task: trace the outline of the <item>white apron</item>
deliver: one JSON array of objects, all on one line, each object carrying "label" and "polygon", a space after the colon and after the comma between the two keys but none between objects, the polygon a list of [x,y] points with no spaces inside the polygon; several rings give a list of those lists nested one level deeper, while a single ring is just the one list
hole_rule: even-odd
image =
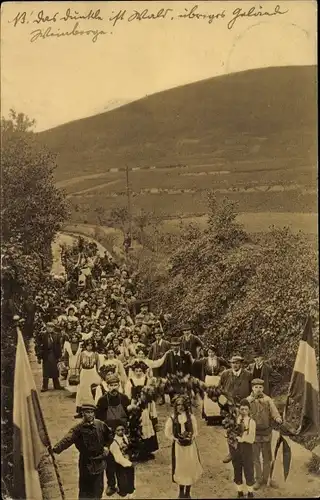
[{"label": "white apron", "polygon": [[78,386],[76,385],[69,385],[69,379],[70,375],[72,375],[76,374],[78,370],[76,370],[76,365],[81,352],[81,344],[79,344],[78,348],[75,354],[73,354],[70,343],[66,342],[64,347],[67,353],[68,353],[69,361],[69,368],[68,375],[65,387],[66,390],[72,394],[76,394]]},{"label": "white apron", "polygon": [[[206,417],[211,417],[220,416],[220,408],[218,404],[219,403],[214,402],[205,394],[204,398],[203,409],[204,413]],[[206,375],[205,380],[206,387],[207,386],[218,386],[220,382],[220,376]]]}]

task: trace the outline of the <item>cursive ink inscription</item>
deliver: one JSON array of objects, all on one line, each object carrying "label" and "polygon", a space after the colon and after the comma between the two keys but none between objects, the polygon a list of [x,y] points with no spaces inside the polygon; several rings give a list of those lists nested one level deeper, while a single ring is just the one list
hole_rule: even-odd
[{"label": "cursive ink inscription", "polygon": [[209,24],[210,24],[216,19],[224,19],[226,15],[225,10],[222,11],[214,14],[200,13],[198,11],[199,6],[198,5],[194,5],[191,9],[185,9],[185,13],[183,14],[178,15],[179,18],[192,19],[207,19]]},{"label": "cursive ink inscription", "polygon": [[59,19],[63,21],[74,20],[95,20],[102,21],[103,19],[100,15],[100,9],[94,11],[90,9],[89,13],[84,15],[83,14],[79,14],[79,12],[75,11],[72,13],[71,9],[68,8],[64,16]]},{"label": "cursive ink inscription", "polygon": [[51,26],[44,29],[39,29],[33,30],[30,34],[31,37],[29,42],[33,43],[40,39],[44,39],[52,37],[56,37],[61,38],[59,37],[78,36],[86,35],[92,37],[92,42],[95,43],[100,35],[107,35],[108,33],[102,30],[83,30],[79,29],[79,22],[76,22],[72,30],[63,32],[59,29],[53,33]]},{"label": "cursive ink inscription", "polygon": [[173,11],[174,10],[169,8],[165,9],[161,8],[156,14],[149,12],[149,10],[148,9],[144,9],[144,10],[140,12],[136,10],[134,10],[132,14],[128,17],[128,22],[131,22],[135,20],[142,21],[140,20],[161,19],[165,19],[169,13]]},{"label": "cursive ink inscription", "polygon": [[247,11],[246,11],[241,8],[237,8],[234,10],[232,15],[235,16],[228,22],[227,26],[230,31],[234,26],[237,20],[241,18],[246,18],[266,16],[271,16],[282,15],[287,14],[288,10],[283,11],[279,10],[281,9],[280,5],[277,5],[272,12],[267,11],[263,10],[263,6],[259,6],[259,10],[258,11],[256,7],[252,7]]},{"label": "cursive ink inscription", "polygon": [[37,19],[35,19],[34,18],[33,23],[41,24],[39,23],[54,22],[58,21],[57,20],[57,16],[59,15],[59,12],[57,12],[52,16],[50,17],[45,15],[43,10],[40,10],[37,14]]},{"label": "cursive ink inscription", "polygon": [[125,18],[126,10],[119,10],[115,15],[110,17],[109,19],[110,23],[111,21],[114,27],[118,21],[123,21]]}]

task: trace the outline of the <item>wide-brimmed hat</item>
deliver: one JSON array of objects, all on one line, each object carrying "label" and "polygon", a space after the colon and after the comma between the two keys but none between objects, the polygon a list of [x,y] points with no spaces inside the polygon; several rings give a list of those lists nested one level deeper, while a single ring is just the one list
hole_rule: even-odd
[{"label": "wide-brimmed hat", "polygon": [[261,348],[256,348],[258,349],[255,349],[253,353],[253,357],[263,357],[264,355],[264,354]]},{"label": "wide-brimmed hat", "polygon": [[192,325],[191,327],[190,323],[185,323],[180,326],[180,331],[183,331],[181,332],[185,331],[192,330]]},{"label": "wide-brimmed hat", "polygon": [[181,341],[182,340],[178,337],[172,337],[170,341],[171,345],[175,346],[176,345],[180,345]]},{"label": "wide-brimmed hat", "polygon": [[239,362],[243,362],[244,360],[244,358],[242,356],[238,355],[234,355],[234,357],[233,355],[229,361],[230,363]]}]

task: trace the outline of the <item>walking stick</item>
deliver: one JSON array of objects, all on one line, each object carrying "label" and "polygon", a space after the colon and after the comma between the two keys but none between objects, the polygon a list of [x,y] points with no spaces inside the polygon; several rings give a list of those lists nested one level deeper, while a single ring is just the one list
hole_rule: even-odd
[{"label": "walking stick", "polygon": [[65,500],[65,494],[59,470],[51,445],[48,448],[49,455],[51,456],[52,461],[56,476],[62,500]]}]

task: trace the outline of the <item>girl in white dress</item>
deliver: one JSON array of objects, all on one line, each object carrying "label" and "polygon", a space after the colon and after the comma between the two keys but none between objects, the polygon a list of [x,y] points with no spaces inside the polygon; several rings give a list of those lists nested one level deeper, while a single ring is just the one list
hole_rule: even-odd
[{"label": "girl in white dress", "polygon": [[199,457],[198,451],[195,439],[198,434],[197,423],[196,419],[191,412],[191,405],[185,396],[178,396],[174,402],[174,411],[172,416],[168,418],[165,427],[165,436],[172,441],[172,480],[179,485],[179,494],[178,498],[191,498],[191,486],[199,479],[203,472]]},{"label": "girl in white dress", "polygon": [[98,373],[100,367],[99,364],[99,356],[96,350],[96,346],[93,340],[90,339],[83,342],[83,349],[79,356],[76,367],[79,371],[80,375],[80,380],[77,391],[76,401],[77,413],[75,417],[79,419],[80,411],[83,402],[94,404],[94,399],[92,393],[91,386],[95,384],[98,385],[101,379]]},{"label": "girl in white dress", "polygon": [[77,365],[78,359],[81,353],[81,346],[82,348],[81,340],[81,336],[77,332],[73,332],[70,337],[70,340],[66,340],[64,344],[64,348],[63,357],[66,367],[68,367],[68,374],[65,389],[73,395],[77,393],[78,384],[69,384],[70,377],[75,379],[79,374],[79,373],[76,367]]}]

